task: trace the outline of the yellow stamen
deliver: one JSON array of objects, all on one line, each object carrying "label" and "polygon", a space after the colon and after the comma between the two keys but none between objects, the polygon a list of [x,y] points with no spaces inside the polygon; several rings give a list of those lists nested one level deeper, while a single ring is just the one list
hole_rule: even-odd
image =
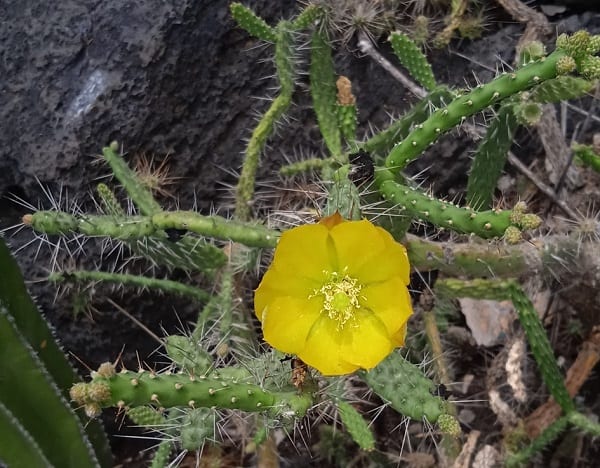
[{"label": "yellow stamen", "polygon": [[326,313],[330,319],[337,321],[337,328],[341,330],[349,320],[353,319],[355,310],[360,308],[359,299],[359,294],[362,287],[358,282],[358,280],[345,275],[342,278],[338,272],[328,272],[329,280],[319,288],[314,290],[308,298],[323,294],[324,299],[322,313]]}]

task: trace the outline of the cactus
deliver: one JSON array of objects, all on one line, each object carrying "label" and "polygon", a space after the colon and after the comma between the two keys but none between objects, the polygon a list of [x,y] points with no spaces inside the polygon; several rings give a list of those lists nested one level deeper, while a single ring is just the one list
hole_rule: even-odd
[{"label": "cactus", "polygon": [[397,31],[390,34],[389,40],[396,55],[402,64],[419,84],[429,91],[433,90],[437,87],[431,66],[418,46],[404,33]]},{"label": "cactus", "polygon": [[517,126],[516,118],[510,105],[501,106],[496,116],[490,123],[484,139],[479,145],[472,164],[467,187],[467,202],[475,209],[487,209],[491,208],[492,197],[506,160],[506,156],[512,144],[513,136]]},{"label": "cactus", "polygon": [[207,302],[210,297],[208,293],[198,288],[175,281],[142,276],[110,272],[77,270],[70,272],[54,272],[49,275],[48,280],[54,283],[103,282],[127,286],[132,286],[150,290],[158,290],[167,293],[175,294],[188,297],[199,302]]},{"label": "cactus", "polygon": [[290,106],[294,87],[293,38],[290,23],[282,20],[276,27],[275,58],[276,71],[280,87],[280,91],[252,133],[246,149],[244,161],[236,191],[236,218],[245,222],[251,218],[251,211],[250,204],[254,193],[255,175],[258,167],[260,154],[274,128],[276,122]]},{"label": "cactus", "polygon": [[346,76],[341,76],[336,80],[337,94],[336,110],[337,118],[337,123],[343,138],[350,144],[354,144],[356,137],[357,113],[356,101],[355,97],[352,93],[351,82]]},{"label": "cactus", "polygon": [[404,139],[410,132],[412,126],[416,126],[427,120],[436,109],[443,107],[454,98],[454,93],[447,88],[442,86],[435,89],[424,98],[412,107],[404,116],[390,124],[386,129],[377,133],[359,146],[363,150],[378,156],[385,156],[393,149],[395,145]]},{"label": "cactus", "polygon": [[277,39],[277,34],[274,28],[268,25],[263,19],[259,17],[250,9],[239,3],[235,2],[230,5],[230,10],[233,17],[241,28],[247,31],[250,35],[267,42],[275,43]]},{"label": "cactus", "polygon": [[413,419],[420,420],[425,419],[431,423],[435,423],[441,415],[449,415],[446,401],[439,397],[434,395],[435,384],[423,374],[419,368],[408,361],[398,353],[393,353],[371,371],[360,371],[359,374],[372,390],[391,405],[398,412]]},{"label": "cactus", "polygon": [[489,83],[478,86],[468,93],[456,98],[444,108],[436,111],[424,122],[416,126],[404,140],[394,147],[386,159],[385,166],[397,172],[418,156],[440,136],[460,123],[468,117],[519,92],[533,87],[546,80],[557,77],[556,65],[559,59],[567,54],[562,50],[558,48],[555,52],[541,60],[529,64],[512,73],[505,73]]},{"label": "cactus", "polygon": [[78,233],[90,236],[110,237],[115,239],[126,240],[138,239],[153,235],[157,232],[172,229],[184,231],[188,230],[203,235],[220,239],[240,242],[248,246],[259,247],[272,247],[276,245],[279,233],[260,226],[228,220],[219,216],[204,216],[192,211],[161,212],[151,217],[141,216],[118,217],[99,215],[85,215],[77,216],[69,213],[56,211],[39,211],[23,217],[23,223],[30,226],[36,231],[48,234],[59,234]]},{"label": "cactus", "polygon": [[312,393],[308,391],[298,394],[294,391],[284,392],[275,392],[264,389],[257,385],[238,382],[238,380],[208,375],[174,374],[170,373],[160,374],[142,371],[136,372],[124,370],[117,373],[112,365],[106,363],[96,372],[92,373],[92,380],[87,383],[78,383],[71,388],[70,393],[72,399],[85,407],[87,416],[94,417],[99,414],[101,407],[115,406],[124,408],[151,404],[162,407],[176,407],[237,409],[250,412],[266,412],[274,416],[287,418],[302,417],[312,405],[313,401]]},{"label": "cactus", "polygon": [[597,172],[600,172],[600,155],[596,152],[594,147],[589,145],[577,144],[573,144],[572,147],[576,160],[582,164],[588,166]]},{"label": "cactus", "polygon": [[574,410],[574,404],[566,389],[564,381],[555,359],[549,342],[540,319],[531,302],[516,283],[511,280],[494,281],[486,280],[472,280],[468,282],[452,279],[447,279],[436,282],[437,291],[443,291],[456,297],[471,297],[479,299],[511,300],[518,314],[519,320],[526,334],[528,341],[545,383],[555,400],[566,413]]},{"label": "cactus", "polygon": [[510,210],[500,210],[476,211],[470,208],[461,208],[449,202],[441,201],[418,191],[413,188],[399,184],[393,180],[393,176],[387,170],[378,170],[376,174],[376,182],[379,190],[385,199],[396,204],[400,212],[405,211],[415,218],[426,221],[431,222],[441,228],[445,228],[468,234],[475,234],[480,237],[485,238],[502,237],[509,226],[513,225],[520,230],[533,229],[540,225],[541,220],[537,217],[527,217],[524,222],[521,218],[516,219]]},{"label": "cactus", "polygon": [[354,440],[362,450],[371,451],[375,449],[375,440],[372,432],[364,419],[352,405],[344,401],[341,400],[337,402],[337,406],[342,422]]},{"label": "cactus", "polygon": [[327,203],[324,213],[326,216],[333,215],[337,210],[346,219],[360,219],[360,199],[358,190],[355,184],[349,178],[349,165],[344,165],[333,173],[331,186],[329,192]]},{"label": "cactus", "polygon": [[113,142],[107,147],[103,148],[103,154],[105,159],[110,166],[114,175],[124,187],[128,195],[138,208],[143,215],[150,216],[163,210],[154,198],[150,190],[140,182],[133,171],[128,166],[121,156],[117,153],[119,146],[117,142]]},{"label": "cactus", "polygon": [[336,114],[336,93],[335,74],[331,52],[331,48],[322,32],[314,30],[311,40],[310,86],[313,103],[313,107],[316,114],[320,130],[324,141],[330,153],[334,157],[339,157],[342,151],[341,140],[341,134]]},{"label": "cactus", "polygon": [[539,436],[526,447],[518,452],[509,455],[506,461],[506,467],[517,467],[524,466],[532,456],[539,452],[554,441],[566,428],[568,424],[568,419],[566,416],[557,420],[545,429],[543,433]]}]

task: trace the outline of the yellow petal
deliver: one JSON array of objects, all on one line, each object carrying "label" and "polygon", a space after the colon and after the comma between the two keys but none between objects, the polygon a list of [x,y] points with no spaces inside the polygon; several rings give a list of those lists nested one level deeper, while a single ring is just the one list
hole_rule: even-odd
[{"label": "yellow petal", "polygon": [[391,278],[386,281],[368,285],[361,290],[359,302],[362,307],[374,313],[384,324],[390,336],[394,334],[405,324],[412,313],[412,309],[410,297],[407,288],[400,277],[396,276]]},{"label": "yellow petal", "polygon": [[395,241],[388,232],[381,228],[377,227],[378,234],[384,245],[377,253],[369,258],[362,264],[355,274],[360,283],[364,285],[371,283],[383,281],[398,275],[407,286],[410,281],[410,267],[407,253],[405,247],[401,244]]},{"label": "yellow petal", "polygon": [[334,243],[337,256],[337,270],[340,272],[345,272],[352,277],[359,271],[363,264],[371,259],[385,249],[385,240],[379,233],[373,224],[366,220],[360,221],[350,221],[334,226],[330,233]]},{"label": "yellow petal", "polygon": [[290,297],[279,297],[265,306],[261,313],[261,317],[264,339],[277,350],[291,354],[299,354],[301,350],[305,348],[305,344],[308,333],[320,316],[323,303],[322,298],[316,297],[309,300]]},{"label": "yellow petal", "polygon": [[337,321],[332,320],[323,314],[315,323],[308,335],[304,348],[297,353],[298,357],[310,366],[315,368],[324,375],[342,375],[352,373],[360,367],[350,363],[346,359],[342,350],[342,336],[337,328]]},{"label": "yellow petal", "polygon": [[395,347],[399,347],[404,346],[406,334],[407,332],[407,326],[406,322],[402,328],[396,333],[392,336],[392,342],[394,343]]},{"label": "yellow petal", "polygon": [[256,316],[261,320],[262,312],[267,305],[280,297],[289,296],[299,299],[303,299],[307,300],[312,293],[321,286],[320,282],[307,278],[280,272],[277,268],[272,266],[265,274],[254,295],[254,303]]},{"label": "yellow petal", "polygon": [[330,258],[331,254],[329,245],[329,230],[323,224],[310,224],[294,228],[283,233],[276,248],[272,266],[282,273],[291,276],[299,276],[316,280],[322,281],[327,277],[323,271],[331,268]]},{"label": "yellow petal", "polygon": [[389,335],[383,322],[373,314],[359,309],[355,312],[356,326],[346,326],[342,331],[343,337],[341,350],[346,360],[353,364],[365,369],[371,369],[381,362],[395,347],[391,341]]}]

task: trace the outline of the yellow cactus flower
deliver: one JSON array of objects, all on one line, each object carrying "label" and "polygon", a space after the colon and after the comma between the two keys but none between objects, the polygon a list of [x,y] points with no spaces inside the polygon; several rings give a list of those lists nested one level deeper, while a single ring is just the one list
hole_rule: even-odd
[{"label": "yellow cactus flower", "polygon": [[394,240],[388,232],[366,220],[346,221],[337,213],[314,224],[299,226],[283,233],[275,252],[273,261],[255,293],[254,303],[256,315],[261,322],[265,341],[282,352],[295,355],[325,375],[339,375],[351,373],[360,368],[367,369],[375,367],[396,347],[404,344],[407,320],[413,312],[407,287],[409,280],[409,263],[405,248]]}]

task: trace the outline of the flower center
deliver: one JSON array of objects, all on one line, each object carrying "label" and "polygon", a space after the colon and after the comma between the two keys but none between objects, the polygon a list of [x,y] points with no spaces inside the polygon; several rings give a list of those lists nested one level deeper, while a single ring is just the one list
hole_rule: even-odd
[{"label": "flower center", "polygon": [[357,280],[346,275],[341,276],[338,272],[328,272],[329,280],[319,288],[314,291],[309,297],[313,297],[317,295],[323,295],[324,300],[322,312],[327,314],[330,319],[337,321],[337,326],[338,330],[344,327],[345,324],[354,317],[354,311],[360,307],[359,300],[359,294],[362,287]]}]

